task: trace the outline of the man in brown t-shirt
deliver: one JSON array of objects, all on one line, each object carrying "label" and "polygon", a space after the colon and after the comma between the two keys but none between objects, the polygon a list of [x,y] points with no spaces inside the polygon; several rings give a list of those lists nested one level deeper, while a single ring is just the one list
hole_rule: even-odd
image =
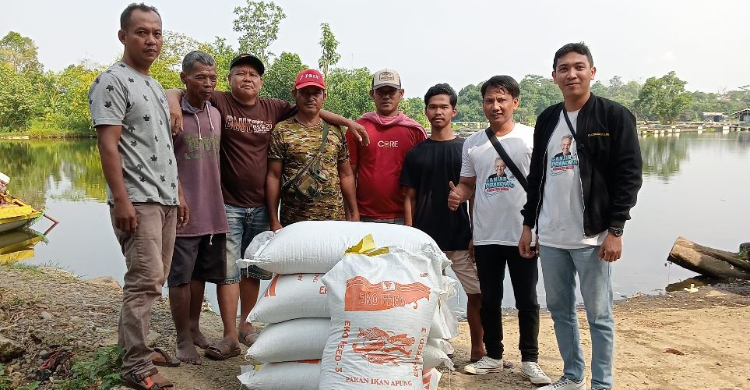
[{"label": "man in brown t-shirt", "polygon": [[[241,54],[231,61],[228,79],[232,92],[214,92],[210,101],[221,113],[222,134],[220,151],[222,192],[230,231],[227,235],[227,278],[219,288],[217,295],[224,328],[224,339],[215,346],[229,350],[241,343],[251,345],[257,335],[252,332],[252,324],[245,320],[257,301],[261,279],[270,279],[272,274],[253,266],[240,270],[235,261],[242,258],[247,247],[256,234],[270,229],[268,214],[265,204],[265,178],[267,170],[267,153],[271,132],[277,123],[296,114],[296,107],[283,100],[257,96],[263,84],[264,65],[257,57],[247,54]],[[321,111],[320,116],[330,123],[348,128],[364,136],[367,144],[367,136],[363,127],[356,122],[326,111]],[[174,129],[181,129],[182,118],[179,104],[180,90],[169,90],[168,94]],[[241,301],[241,316],[239,328],[235,326],[238,297]]]}]

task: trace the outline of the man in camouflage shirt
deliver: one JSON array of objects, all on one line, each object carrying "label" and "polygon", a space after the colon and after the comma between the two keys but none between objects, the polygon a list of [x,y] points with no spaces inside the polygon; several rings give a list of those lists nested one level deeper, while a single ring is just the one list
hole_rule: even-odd
[{"label": "man in camouflage shirt", "polygon": [[[310,220],[360,220],[356,204],[354,175],[349,162],[349,155],[344,133],[339,127],[326,123],[318,116],[326,97],[325,85],[322,74],[315,70],[308,69],[298,73],[293,93],[299,111],[294,117],[279,123],[272,134],[268,155],[268,171],[266,179],[267,201],[271,230],[275,231],[291,223]],[[324,147],[321,151],[324,133],[326,138]],[[281,217],[277,212],[281,201]],[[349,209],[345,210],[345,203]]]}]

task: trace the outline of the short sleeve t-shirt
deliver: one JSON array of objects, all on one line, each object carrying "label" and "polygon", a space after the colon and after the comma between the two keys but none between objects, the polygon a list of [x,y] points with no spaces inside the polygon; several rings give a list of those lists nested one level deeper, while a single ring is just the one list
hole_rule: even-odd
[{"label": "short sleeve t-shirt", "polygon": [[[94,127],[105,125],[123,126],[118,145],[120,151],[124,186],[131,202],[157,203],[170,206],[178,205],[178,174],[174,154],[169,119],[169,111],[165,93],[158,81],[139,72],[119,60],[95,79],[88,92],[90,111]],[[107,184],[108,204],[114,204],[113,194]]]},{"label": "short sleeve t-shirt", "polygon": [[362,216],[383,219],[403,218],[404,209],[403,205],[405,196],[399,184],[399,180],[404,159],[408,151],[414,146],[425,140],[424,130],[400,125],[384,126],[366,119],[361,118],[356,121],[365,127],[370,139],[370,144],[366,146],[360,144],[352,134],[347,133],[348,143],[351,155],[350,162],[357,167],[357,199],[359,211]]},{"label": "short sleeve t-shirt", "polygon": [[[521,211],[526,201],[526,192],[498,154],[484,131],[479,131],[468,138],[463,146],[461,177],[476,177],[476,185],[473,215],[474,231],[474,245],[493,245],[516,246],[521,236],[523,221]],[[528,175],[533,147],[533,128],[516,123],[511,132],[498,138],[501,144],[522,174]]]},{"label": "short sleeve t-shirt", "polygon": [[[339,162],[348,162],[349,156],[344,133],[339,127],[328,124],[327,144],[318,164],[320,174],[316,175],[323,183],[317,196],[311,199],[300,200],[291,193],[281,193],[280,218],[280,223],[285,226],[292,223],[303,221],[344,220],[345,216],[338,167]],[[302,124],[293,117],[278,124],[272,135],[268,153],[268,158],[272,160],[280,160],[282,164],[281,185],[285,183],[295,176],[299,170],[305,166],[309,159],[313,158],[318,152],[321,144],[324,129],[322,120],[318,125],[309,127]]]},{"label": "short sleeve t-shirt", "polygon": [[285,100],[258,97],[255,105],[248,106],[235,99],[230,92],[213,92],[210,102],[221,112],[221,126],[222,132],[220,153],[221,165],[221,180],[224,203],[245,208],[265,206],[265,178],[267,170],[267,151],[271,133],[276,124],[294,114],[297,109]]},{"label": "short sleeve t-shirt", "polygon": [[[579,161],[575,139],[569,129],[561,111],[559,119],[547,146],[545,180],[543,198],[538,223],[539,240],[541,245],[564,249],[577,249],[589,246],[601,245],[607,232],[591,237],[586,237],[584,233],[583,218],[583,201],[582,186],[580,178]],[[579,111],[567,113],[575,131],[576,122]]]},{"label": "short sleeve t-shirt", "polygon": [[452,140],[444,141],[436,141],[429,139],[412,148],[406,155],[400,179],[400,185],[416,190],[416,206],[414,212],[413,227],[423,231],[432,237],[443,251],[467,250],[472,234],[466,201],[454,212],[447,207],[450,190],[449,182],[458,183],[461,169],[461,157],[464,139],[457,137]]},{"label": "short sleeve t-shirt", "polygon": [[191,214],[187,225],[177,231],[177,237],[203,236],[201,235],[228,233],[228,227],[221,190],[219,162],[219,154],[221,134],[220,115],[218,111],[207,102],[202,109],[192,107],[184,97],[182,101],[183,130],[174,136],[175,156],[185,198]]}]

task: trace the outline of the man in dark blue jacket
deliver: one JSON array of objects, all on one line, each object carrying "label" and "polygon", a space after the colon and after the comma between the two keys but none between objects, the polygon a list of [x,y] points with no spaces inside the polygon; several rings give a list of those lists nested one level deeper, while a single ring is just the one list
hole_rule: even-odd
[{"label": "man in dark blue jacket", "polygon": [[534,145],[528,182],[527,201],[523,209],[524,225],[519,247],[522,256],[531,258],[534,254],[531,247],[532,229],[536,226],[548,308],[553,318],[559,350],[564,361],[564,372],[559,381],[539,390],[586,390],[584,372],[585,364],[579,340],[578,322],[576,317],[575,274],[579,276],[592,342],[592,390],[612,389],[613,382],[614,321],[612,311],[611,263],[619,259],[622,251],[622,237],[624,226],[642,183],[642,163],[634,115],[620,104],[590,94],[590,84],[596,72],[589,48],[584,43],[570,43],[560,48],[554,56],[552,77],[563,93],[564,101],[548,108],[538,117],[534,134]]}]

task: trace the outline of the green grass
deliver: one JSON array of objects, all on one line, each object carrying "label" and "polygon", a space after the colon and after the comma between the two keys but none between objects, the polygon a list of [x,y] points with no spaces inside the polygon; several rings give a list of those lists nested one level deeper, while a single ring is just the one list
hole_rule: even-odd
[{"label": "green grass", "polygon": [[7,390],[11,389],[12,382],[11,382],[10,378],[5,375],[5,368],[3,364],[0,364],[0,390]]},{"label": "green grass", "polygon": [[[55,385],[55,389],[66,390],[99,389],[108,390],[120,384],[120,375],[119,370],[122,363],[121,359],[123,350],[115,346],[113,347],[102,347],[72,360],[71,369],[71,377],[66,379],[61,378],[57,378]],[[36,390],[39,386],[41,382],[36,381],[14,388],[11,380],[5,373],[4,365],[0,364],[0,390]]]},{"label": "green grass", "polygon": [[39,276],[40,276],[44,274],[40,266],[20,263],[15,263],[8,266],[10,269],[17,270],[33,274]]},{"label": "green grass", "polygon": [[122,349],[116,346],[99,348],[94,351],[79,357],[73,360],[71,368],[71,378],[55,382],[55,388],[62,390],[74,390],[94,388],[108,390],[120,384],[120,375],[119,371],[122,364],[121,358],[123,353]]}]

